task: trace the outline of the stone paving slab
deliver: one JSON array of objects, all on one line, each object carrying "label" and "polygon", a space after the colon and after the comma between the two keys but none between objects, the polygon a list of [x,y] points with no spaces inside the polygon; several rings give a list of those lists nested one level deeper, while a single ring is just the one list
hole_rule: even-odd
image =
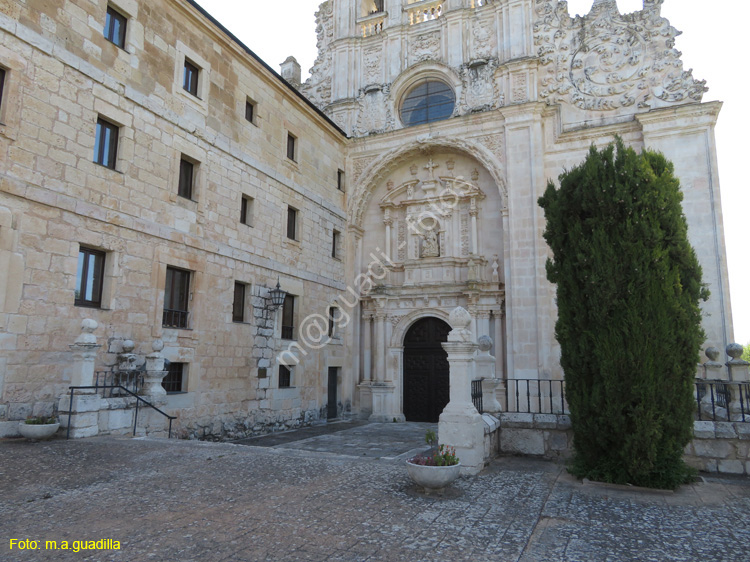
[{"label": "stone paving slab", "polygon": [[[401,461],[338,453],[343,443],[358,440],[339,433],[341,442],[325,450],[148,439],[108,438],[30,443],[20,440],[0,440],[0,561],[5,562],[47,561],[136,562],[160,561],[200,562],[289,561],[426,561],[437,560],[505,562],[588,561],[750,561],[750,479],[715,477],[669,494],[608,488],[576,481],[558,463],[518,458],[498,458],[479,477],[459,480],[443,497],[422,496],[411,484]],[[120,540],[120,551],[45,551],[44,540],[68,541],[103,539]],[[8,550],[11,538],[40,540],[39,550]],[[406,424],[386,424],[363,431],[362,442]]]}]

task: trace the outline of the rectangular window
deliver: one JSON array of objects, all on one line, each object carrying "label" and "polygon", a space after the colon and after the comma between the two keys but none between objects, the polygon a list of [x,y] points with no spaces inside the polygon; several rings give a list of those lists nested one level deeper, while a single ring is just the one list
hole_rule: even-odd
[{"label": "rectangular window", "polygon": [[94,163],[104,166],[111,169],[115,169],[118,140],[119,127],[101,118],[97,119],[94,155]]},{"label": "rectangular window", "polygon": [[339,249],[340,239],[340,232],[336,230],[333,230],[332,241],[332,257],[338,259],[340,251]]},{"label": "rectangular window", "polygon": [[296,162],[296,138],[292,134],[288,134],[287,143],[287,157],[292,160]]},{"label": "rectangular window", "polygon": [[233,312],[233,322],[244,322],[245,316],[245,305],[246,285],[239,282],[235,282],[234,289]]},{"label": "rectangular window", "polygon": [[189,199],[192,199],[193,192],[194,172],[194,164],[182,157],[180,163],[178,193],[179,196]]},{"label": "rectangular window", "polygon": [[2,68],[0,68],[0,108],[2,108],[3,98],[3,91],[6,74],[6,70]]},{"label": "rectangular window", "polygon": [[254,123],[255,104],[248,100],[247,99],[245,107],[245,118],[249,123]]},{"label": "rectangular window", "polygon": [[175,328],[188,329],[188,305],[190,297],[190,272],[185,270],[167,266],[167,271],[165,289],[163,319],[163,327]]},{"label": "rectangular window", "polygon": [[334,306],[330,307],[329,306],[328,337],[334,339],[336,330],[336,321],[338,317],[339,313],[338,308]]},{"label": "rectangular window", "polygon": [[241,212],[240,221],[241,223],[249,226],[253,226],[253,215],[254,199],[249,196],[243,195],[241,199]]},{"label": "rectangular window", "polygon": [[345,189],[345,172],[339,169],[337,173],[337,187],[340,191],[344,191]]},{"label": "rectangular window", "polygon": [[285,297],[282,310],[282,322],[281,335],[282,339],[292,340],[294,337],[295,325],[294,327],[295,307],[295,296],[289,295],[287,294]]},{"label": "rectangular window", "polygon": [[288,207],[287,226],[287,237],[293,240],[297,240],[297,223],[298,211],[292,207]]},{"label": "rectangular window", "polygon": [[186,58],[184,63],[183,84],[183,89],[198,98],[198,88],[199,68],[187,59]]},{"label": "rectangular window", "polygon": [[105,252],[82,247],[79,250],[77,273],[77,278],[75,294],[75,305],[87,307],[100,308],[102,295],[104,272]]},{"label": "rectangular window", "polygon": [[104,32],[104,37],[111,42],[123,49],[125,48],[125,43],[127,18],[110,6],[107,8]]},{"label": "rectangular window", "polygon": [[185,363],[181,363],[171,362],[167,368],[167,374],[162,381],[162,386],[168,394],[172,394],[185,392]]},{"label": "rectangular window", "polygon": [[279,365],[279,388],[287,388],[291,387],[291,369],[284,365]]}]

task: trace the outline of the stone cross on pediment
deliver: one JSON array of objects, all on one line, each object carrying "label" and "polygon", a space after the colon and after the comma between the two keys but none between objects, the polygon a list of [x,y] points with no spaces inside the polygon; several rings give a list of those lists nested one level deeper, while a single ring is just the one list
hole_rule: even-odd
[{"label": "stone cross on pediment", "polygon": [[434,180],[434,169],[438,167],[439,167],[439,165],[434,163],[431,157],[427,164],[427,165],[423,167],[428,170],[430,174],[430,180]]}]

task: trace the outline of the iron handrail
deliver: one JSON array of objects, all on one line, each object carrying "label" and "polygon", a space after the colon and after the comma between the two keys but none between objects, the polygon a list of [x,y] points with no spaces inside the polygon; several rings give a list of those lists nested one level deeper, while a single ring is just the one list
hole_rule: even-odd
[{"label": "iron handrail", "polygon": [[68,421],[66,435],[66,439],[69,439],[74,394],[76,390],[87,390],[112,389],[118,388],[122,390],[132,397],[136,398],[136,407],[134,419],[133,436],[136,435],[139,405],[142,402],[162,415],[169,419],[168,438],[171,438],[172,421],[177,417],[171,416],[143,398],[122,385],[97,385],[95,386],[72,386],[68,388],[71,391],[70,404],[68,412]]}]

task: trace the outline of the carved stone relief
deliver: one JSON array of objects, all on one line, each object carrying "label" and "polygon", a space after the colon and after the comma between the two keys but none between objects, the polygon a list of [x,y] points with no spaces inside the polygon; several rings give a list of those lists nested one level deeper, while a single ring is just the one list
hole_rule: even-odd
[{"label": "carved stone relief", "polygon": [[499,134],[495,134],[493,135],[486,135],[475,137],[473,140],[483,145],[498,158],[501,162],[504,161],[504,153],[503,136]]},{"label": "carved stone relief", "polygon": [[474,58],[490,58],[493,54],[495,43],[491,20],[475,18],[472,23],[472,29],[473,51]]},{"label": "carved stone relief", "polygon": [[566,3],[555,0],[535,0],[537,20],[534,25],[534,41],[541,64],[547,71],[540,74],[540,96],[550,104],[568,103],[585,110],[604,111],[633,106],[640,108],[659,107],[674,103],[691,103],[700,100],[707,89],[704,81],[694,80],[691,71],[684,71],[679,51],[674,48],[675,39],[679,33],[660,13],[662,0],[644,0],[644,9],[625,16],[619,14],[615,0],[597,1],[587,16],[574,19],[569,16]]},{"label": "carved stone relief", "polygon": [[526,71],[522,71],[511,74],[512,90],[512,101],[515,103],[521,103],[529,100],[528,89],[528,79]]},{"label": "carved stone relief", "polygon": [[427,60],[440,60],[440,32],[437,31],[418,35],[409,41],[409,63],[410,65]]},{"label": "carved stone relief", "polygon": [[381,82],[381,68],[382,52],[380,46],[366,49],[363,53],[364,80],[363,84],[367,85]]},{"label": "carved stone relief", "polygon": [[389,90],[388,86],[381,88],[380,87],[363,89],[358,98],[359,106],[357,110],[357,118],[354,132],[355,136],[363,136],[372,133],[380,133],[392,128],[392,118],[387,102]]},{"label": "carved stone relief", "polygon": [[498,61],[479,59],[461,67],[461,76],[463,84],[463,98],[462,109],[465,113],[491,110],[504,105],[504,96],[499,93],[494,76]]},{"label": "carved stone relief", "polygon": [[354,159],[352,164],[353,168],[353,180],[355,184],[361,177],[362,173],[373,160],[374,160],[375,156],[361,157],[363,158]]},{"label": "carved stone relief", "polygon": [[318,12],[315,12],[318,55],[310,71],[310,76],[300,89],[305,96],[322,109],[331,102],[331,87],[332,53],[330,47],[333,37],[334,26],[333,15],[333,0],[327,0],[320,4]]}]

